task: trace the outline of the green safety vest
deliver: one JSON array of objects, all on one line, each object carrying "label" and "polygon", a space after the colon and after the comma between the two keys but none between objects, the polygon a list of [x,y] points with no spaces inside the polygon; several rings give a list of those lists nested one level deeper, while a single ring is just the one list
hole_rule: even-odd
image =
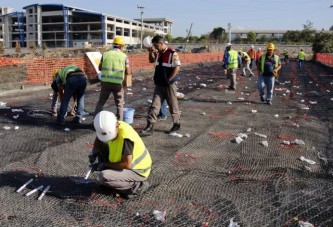
[{"label": "green safety vest", "polygon": [[298,53],[298,59],[301,60],[305,60],[305,53],[302,51]]},{"label": "green safety vest", "polygon": [[101,81],[106,82],[114,83],[118,84],[122,84],[123,80],[124,80],[125,70],[125,62],[127,57],[125,53],[118,51],[111,50],[104,53],[103,56],[102,68],[101,73],[102,71]]},{"label": "green safety vest", "polygon": [[82,70],[78,67],[74,65],[70,65],[58,71],[58,73],[62,82],[63,85],[67,84],[66,83],[67,75],[68,77],[69,73],[74,72],[80,72],[78,71],[82,72]]},{"label": "green safety vest", "polygon": [[238,67],[238,55],[237,51],[233,50],[232,50],[228,51],[228,52],[230,56],[230,61],[228,65],[227,66],[228,69],[234,69]]},{"label": "green safety vest", "polygon": [[[265,72],[264,71],[264,66],[266,57],[266,53],[262,55],[261,57],[260,64],[261,62],[260,68],[261,66],[261,73]],[[279,65],[279,58],[278,56],[274,54],[275,60],[275,64],[274,69],[276,69]]]},{"label": "green safety vest", "polygon": [[144,177],[148,177],[151,171],[152,159],[142,140],[138,134],[131,126],[126,123],[122,121],[118,121],[118,125],[119,124],[117,137],[113,140],[108,141],[109,151],[109,161],[112,163],[121,161],[124,142],[124,139],[130,139],[134,144],[133,153],[133,157],[131,166],[131,170]]}]

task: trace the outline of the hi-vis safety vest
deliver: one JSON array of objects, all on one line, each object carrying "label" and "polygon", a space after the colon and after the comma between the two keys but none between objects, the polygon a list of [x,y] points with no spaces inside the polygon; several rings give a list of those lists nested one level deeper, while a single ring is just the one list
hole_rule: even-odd
[{"label": "hi-vis safety vest", "polygon": [[[264,66],[266,57],[266,53],[262,55],[261,58],[260,63],[261,63],[260,67],[261,69],[261,73],[265,72],[264,71]],[[275,62],[274,69],[276,69],[278,67],[279,63],[279,58],[278,56],[274,54]]]},{"label": "hi-vis safety vest", "polygon": [[119,130],[116,139],[108,141],[109,151],[109,161],[112,163],[121,161],[122,157],[122,152],[124,143],[124,139],[130,139],[134,144],[133,153],[133,157],[131,166],[131,170],[144,177],[148,177],[151,171],[152,159],[142,140],[135,130],[131,126],[126,123],[122,121],[118,121],[119,126],[118,129]]},{"label": "hi-vis safety vest", "polygon": [[227,66],[228,69],[233,69],[238,67],[238,55],[237,51],[233,50],[232,50],[228,51],[228,52],[230,56],[230,61],[228,65]]},{"label": "hi-vis safety vest", "polygon": [[74,65],[69,65],[71,66],[68,66],[60,70],[59,71],[58,73],[60,77],[62,84],[64,85],[66,84],[66,80],[68,75],[73,72],[82,72],[80,68]]},{"label": "hi-vis safety vest", "polygon": [[305,53],[302,51],[298,53],[298,59],[301,60],[305,60]]},{"label": "hi-vis safety vest", "polygon": [[118,51],[111,50],[104,53],[103,56],[102,68],[101,73],[102,71],[101,81],[106,82],[114,83],[118,84],[122,84],[123,80],[124,80],[125,70],[125,62],[127,57],[125,53]]}]

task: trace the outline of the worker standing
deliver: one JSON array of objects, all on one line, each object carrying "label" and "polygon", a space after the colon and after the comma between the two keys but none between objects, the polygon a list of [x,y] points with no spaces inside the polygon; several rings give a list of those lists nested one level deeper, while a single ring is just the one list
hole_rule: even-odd
[{"label": "worker standing", "polygon": [[152,40],[152,47],[148,48],[149,54],[149,63],[155,63],[154,81],[155,85],[153,100],[148,112],[147,125],[144,129],[140,131],[140,136],[147,136],[152,134],[154,129],[153,128],[157,120],[157,116],[160,110],[162,103],[166,100],[172,117],[173,125],[171,129],[165,132],[169,133],[177,131],[180,129],[180,113],[178,108],[177,91],[177,87],[175,82],[179,80],[178,72],[179,72],[181,64],[177,53],[174,49],[170,48],[166,45],[164,40],[162,36],[156,35]]},{"label": "worker standing", "polygon": [[250,73],[249,77],[255,76],[254,75],[252,71],[249,66],[250,66],[251,60],[248,54],[247,53],[240,50],[238,53],[239,55],[242,59],[242,66],[243,76],[246,76],[246,70],[245,72],[246,68]]},{"label": "worker standing", "polygon": [[303,50],[302,48],[298,54],[298,65],[300,69],[304,67],[305,55],[304,51]]},{"label": "worker standing", "polygon": [[226,49],[225,55],[225,60],[224,65],[226,65],[227,69],[227,78],[231,79],[230,80],[229,90],[236,90],[236,73],[238,66],[238,56],[237,51],[231,49],[232,45],[231,43],[228,43]]},{"label": "worker standing", "polygon": [[[101,111],[94,117],[94,126],[97,136],[95,139],[93,149],[89,156],[90,165],[92,172],[100,170],[99,179],[102,184],[122,194],[128,198],[141,194],[148,189],[149,185],[147,179],[151,171],[152,160],[150,155],[142,140],[136,131],[128,124],[122,121],[118,121],[116,117],[112,112],[105,111]],[[95,162],[98,157],[98,161],[96,164]]]},{"label": "worker standing", "polygon": [[249,67],[252,71],[252,67],[255,63],[256,59],[256,51],[253,44],[252,46],[251,44],[251,47],[249,51],[247,53],[249,56],[251,60],[250,63]]},{"label": "worker standing", "polygon": [[85,114],[84,109],[84,96],[87,84],[87,78],[83,71],[78,67],[74,65],[69,65],[58,71],[57,75],[56,82],[58,88],[60,101],[61,101],[60,112],[57,118],[57,124],[61,125],[65,125],[64,118],[67,112],[68,105],[71,97],[74,96],[76,97],[77,107],[76,115],[73,119],[73,123],[81,123],[83,115]]},{"label": "worker standing", "polygon": [[123,120],[123,111],[124,95],[123,82],[126,76],[130,74],[129,61],[127,55],[123,53],[125,44],[122,37],[116,37],[113,42],[113,50],[109,50],[103,54],[99,67],[101,71],[101,90],[99,98],[95,110],[94,115],[96,115],[103,110],[104,105],[112,92],[115,104],[117,108],[117,117],[119,120]]},{"label": "worker standing", "polygon": [[258,65],[258,63],[263,53],[261,48],[259,47],[257,52],[256,53],[256,65]]},{"label": "worker standing", "polygon": [[284,48],[283,54],[284,58],[284,62],[288,62],[289,60],[289,54],[287,50],[285,49]]},{"label": "worker standing", "polygon": [[[278,72],[281,68],[281,63],[279,57],[275,54],[274,53],[275,49],[275,45],[273,43],[269,43],[267,46],[267,53],[264,53],[261,57],[259,61],[257,66],[259,74],[257,83],[258,91],[259,91],[260,99],[262,102],[266,102],[267,104],[272,105],[273,92],[274,88],[275,78],[278,74]],[[266,87],[267,92],[265,96],[264,87]]]}]

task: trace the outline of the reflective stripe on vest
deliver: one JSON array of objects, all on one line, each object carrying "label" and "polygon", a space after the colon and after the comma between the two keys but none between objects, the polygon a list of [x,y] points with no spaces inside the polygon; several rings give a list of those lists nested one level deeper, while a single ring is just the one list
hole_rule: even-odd
[{"label": "reflective stripe on vest", "polygon": [[152,162],[150,155],[144,144],[142,140],[135,130],[128,124],[122,121],[118,121],[119,126],[118,129],[118,134],[115,140],[108,141],[109,149],[109,161],[112,163],[121,161],[122,157],[122,152],[124,143],[124,139],[129,139],[134,142],[133,153],[133,157],[131,165],[131,170],[137,173],[142,176],[147,177],[149,176],[151,170],[151,166]]},{"label": "reflective stripe on vest", "polygon": [[78,70],[82,71],[80,69],[79,67],[78,69],[78,67],[74,65],[69,65],[71,66],[68,66],[60,70],[58,73],[60,75],[60,79],[61,79],[63,85],[67,84],[66,83],[66,80],[69,73],[74,72]]},{"label": "reflective stripe on vest", "polygon": [[228,52],[230,56],[230,61],[228,65],[227,66],[228,69],[233,69],[238,67],[238,55],[237,51],[233,50],[231,50]]},{"label": "reflective stripe on vest", "polygon": [[116,51],[112,50],[113,51],[108,51],[103,54],[102,70],[100,71],[102,72],[101,81],[105,82],[109,82],[113,83],[122,84],[122,83],[124,79],[125,71],[125,66],[126,68],[125,62],[127,57],[124,53],[120,51]]},{"label": "reflective stripe on vest", "polygon": [[[261,66],[260,64],[261,69],[261,73],[265,72],[264,71],[264,66],[266,57],[266,53],[261,56],[261,60],[260,60],[261,62]],[[278,64],[279,58],[277,55],[274,55],[275,61],[274,69],[276,69],[278,67],[279,63]]]}]

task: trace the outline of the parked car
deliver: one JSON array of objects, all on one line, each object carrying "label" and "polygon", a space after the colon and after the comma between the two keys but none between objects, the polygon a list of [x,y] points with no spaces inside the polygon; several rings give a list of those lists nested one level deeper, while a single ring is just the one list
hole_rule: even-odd
[{"label": "parked car", "polygon": [[178,47],[174,49],[178,52],[184,52],[184,47],[182,46],[178,46]]}]

